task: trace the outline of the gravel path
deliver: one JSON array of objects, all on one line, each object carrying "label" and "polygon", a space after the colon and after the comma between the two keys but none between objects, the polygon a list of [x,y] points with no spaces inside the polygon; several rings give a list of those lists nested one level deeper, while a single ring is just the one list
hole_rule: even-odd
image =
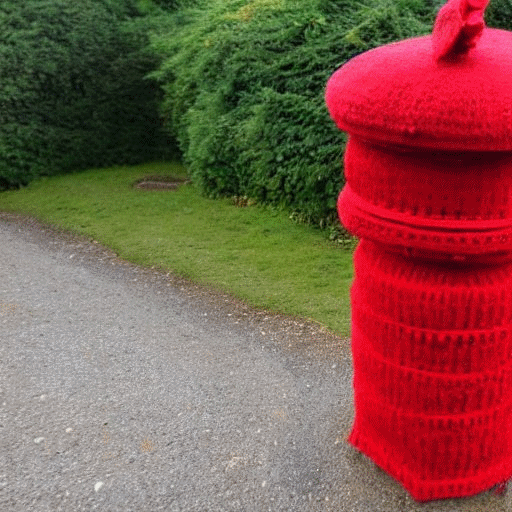
[{"label": "gravel path", "polygon": [[169,275],[128,264],[98,244],[45,227],[33,221],[4,214],[0,218],[0,512],[65,511],[283,511],[499,511],[512,510],[510,494],[500,497],[485,492],[471,499],[415,504],[402,488],[344,442],[352,421],[351,359],[349,341],[335,337],[310,324],[252,309],[228,296],[215,293]]}]

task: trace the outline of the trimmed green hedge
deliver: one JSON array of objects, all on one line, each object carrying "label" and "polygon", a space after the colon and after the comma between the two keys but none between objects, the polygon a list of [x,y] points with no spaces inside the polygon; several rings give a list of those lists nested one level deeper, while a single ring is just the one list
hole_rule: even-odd
[{"label": "trimmed green hedge", "polygon": [[167,137],[163,136],[158,109],[160,90],[154,82],[143,77],[158,65],[155,57],[147,51],[147,27],[134,18],[138,11],[132,0],[2,0],[0,6],[0,190],[26,185],[35,176],[118,163],[136,163],[167,153]]},{"label": "trimmed green hedge", "polygon": [[416,0],[337,0],[209,0],[196,9],[182,9],[168,17],[167,31],[153,38],[153,48],[164,61],[153,75],[164,89],[163,116],[168,130],[178,141],[193,180],[210,196],[228,195],[249,197],[257,201],[287,207],[304,220],[321,225],[336,221],[335,202],[343,185],[342,166],[343,136],[330,120],[324,102],[325,84],[333,71],[354,55],[388,42],[430,32],[439,2]]}]

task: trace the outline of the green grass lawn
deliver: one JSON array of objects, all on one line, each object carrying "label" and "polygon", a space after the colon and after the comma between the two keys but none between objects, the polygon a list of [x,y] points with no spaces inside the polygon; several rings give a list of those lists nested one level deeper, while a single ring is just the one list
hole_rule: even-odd
[{"label": "green grass lawn", "polygon": [[152,163],[136,166],[101,169],[36,180],[25,189],[0,193],[0,210],[30,215],[44,222],[93,238],[116,252],[121,258],[146,266],[155,266],[239,297],[252,306],[315,320],[334,332],[344,336],[350,334],[350,312],[349,289],[353,274],[351,249],[344,249],[329,241],[325,233],[312,227],[292,223],[285,212],[259,206],[237,207],[229,200],[213,200],[202,197],[191,183],[183,185],[176,191],[162,190],[149,191],[134,188],[133,183],[147,175],[186,177],[186,170],[177,163]]}]

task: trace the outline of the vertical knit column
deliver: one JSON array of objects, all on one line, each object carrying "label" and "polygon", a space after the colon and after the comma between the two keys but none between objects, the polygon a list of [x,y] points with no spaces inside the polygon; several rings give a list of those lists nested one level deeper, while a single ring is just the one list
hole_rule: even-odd
[{"label": "vertical knit column", "polygon": [[352,308],[352,345],[354,365],[355,421],[349,441],[400,482],[419,501],[475,494],[511,477],[512,468],[512,263],[475,265],[432,262],[407,257],[388,251],[385,245],[362,240],[354,254],[355,278],[351,292]]}]

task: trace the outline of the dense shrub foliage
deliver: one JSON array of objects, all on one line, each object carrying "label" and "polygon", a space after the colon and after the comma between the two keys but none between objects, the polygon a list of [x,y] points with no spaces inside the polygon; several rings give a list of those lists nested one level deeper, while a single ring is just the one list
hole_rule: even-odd
[{"label": "dense shrub foliage", "polygon": [[[430,33],[436,12],[446,0],[168,0],[0,0],[0,190],[25,184],[34,176],[116,163],[128,163],[168,156],[173,148],[170,140],[176,141],[194,180],[208,196],[238,196],[288,208],[299,218],[321,225],[336,221],[335,202],[343,183],[342,160],[345,138],[330,119],[324,104],[324,87],[330,75],[351,57],[384,43]],[[512,0],[493,0],[487,11],[487,25],[512,29]],[[165,125],[168,137],[162,136],[161,123]]]},{"label": "dense shrub foliage", "polygon": [[117,163],[138,162],[156,156],[164,145],[158,111],[158,87],[144,76],[157,65],[154,56],[146,50],[148,41],[144,26],[134,19],[137,13],[135,2],[116,0],[1,0],[0,5],[0,190],[27,184],[34,176]]},{"label": "dense shrub foliage", "polygon": [[488,26],[508,30],[512,30],[512,0],[491,0],[491,1],[486,11],[486,22]]},{"label": "dense shrub foliage", "polygon": [[333,71],[354,55],[384,43],[429,32],[438,6],[435,2],[416,0],[251,0],[209,0],[197,9],[181,9],[178,16],[170,16],[167,32],[154,39],[154,48],[164,59],[155,75],[166,92],[162,109],[167,128],[177,139],[194,180],[207,194],[247,196],[261,202],[283,205],[297,212],[306,220],[321,224],[336,218],[335,201],[343,184],[342,167],[343,137],[331,121],[324,104],[325,83]]},{"label": "dense shrub foliage", "polygon": [[153,3],[165,9],[172,10],[176,10],[180,8],[189,7],[197,4],[199,0],[153,0]]},{"label": "dense shrub foliage", "polygon": [[[193,178],[207,194],[247,196],[262,202],[285,205],[310,222],[322,224],[336,219],[335,204],[338,192],[343,185],[342,154],[345,139],[329,119],[323,100],[325,85],[332,72],[356,54],[389,42],[430,33],[437,12],[446,0],[206,0],[202,0],[197,10],[181,8],[176,15],[169,17],[167,32],[154,40],[154,48],[163,58],[163,63],[155,74],[165,92],[162,110],[167,128],[178,141]],[[489,26],[512,29],[512,0],[492,0],[486,18]]]}]

